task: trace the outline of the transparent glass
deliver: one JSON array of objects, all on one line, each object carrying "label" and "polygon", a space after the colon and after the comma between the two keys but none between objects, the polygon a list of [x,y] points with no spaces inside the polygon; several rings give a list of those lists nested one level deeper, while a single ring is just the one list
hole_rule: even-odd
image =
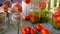
[{"label": "transparent glass", "polygon": [[6,14],[3,9],[0,9],[0,34],[4,33],[5,32],[6,32],[8,27],[7,26],[7,22],[6,18],[7,20]]},{"label": "transparent glass", "polygon": [[[10,25],[13,26],[14,29],[18,30],[18,27],[19,29],[22,22],[22,17],[21,13],[17,12],[18,11],[17,10],[12,8],[8,11],[11,11],[9,13],[9,17]],[[16,12],[12,11],[15,10]]]}]

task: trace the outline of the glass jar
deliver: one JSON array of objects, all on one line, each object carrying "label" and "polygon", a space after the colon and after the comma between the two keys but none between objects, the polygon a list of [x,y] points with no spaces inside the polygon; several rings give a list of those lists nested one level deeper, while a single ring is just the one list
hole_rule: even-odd
[{"label": "glass jar", "polygon": [[9,11],[9,15],[10,25],[14,27],[13,28],[17,30],[20,26],[22,22],[22,17],[21,13],[17,11],[18,10],[14,8],[10,8],[13,9]]},{"label": "glass jar", "polygon": [[0,34],[5,33],[3,32],[7,31],[7,27],[6,18],[6,12],[5,14],[4,10],[0,9]]}]

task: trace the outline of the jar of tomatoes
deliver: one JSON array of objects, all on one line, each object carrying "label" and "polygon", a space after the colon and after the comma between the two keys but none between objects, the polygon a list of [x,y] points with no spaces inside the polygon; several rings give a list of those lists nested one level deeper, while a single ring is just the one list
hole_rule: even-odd
[{"label": "jar of tomatoes", "polygon": [[7,31],[7,24],[6,21],[7,23],[6,18],[6,14],[3,9],[0,8],[0,34],[1,34],[6,31]]},{"label": "jar of tomatoes", "polygon": [[57,7],[56,11],[53,13],[52,22],[53,29],[54,28],[58,30],[60,30],[60,7]]},{"label": "jar of tomatoes", "polygon": [[9,14],[10,25],[14,26],[12,27],[17,30],[18,28],[19,25],[19,28],[22,21],[22,17],[21,12],[22,14],[22,9],[20,5],[19,4],[21,3],[18,2],[16,3],[15,4],[11,9],[10,7]]}]

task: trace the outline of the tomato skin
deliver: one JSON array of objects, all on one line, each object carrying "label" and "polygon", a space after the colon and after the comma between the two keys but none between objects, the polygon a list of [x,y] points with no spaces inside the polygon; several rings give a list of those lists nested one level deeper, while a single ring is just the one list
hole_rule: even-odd
[{"label": "tomato skin", "polygon": [[56,18],[57,22],[60,22],[60,16],[59,16]]},{"label": "tomato skin", "polygon": [[22,12],[22,7],[20,3],[18,2],[16,2],[13,8],[15,8],[13,9],[17,8],[18,12]]},{"label": "tomato skin", "polygon": [[60,11],[60,5],[58,8],[57,6],[57,11]]},{"label": "tomato skin", "polygon": [[35,15],[31,17],[30,20],[32,22],[36,20],[37,19],[37,15],[36,17]]},{"label": "tomato skin", "polygon": [[57,25],[59,29],[60,27],[60,22],[57,22]]},{"label": "tomato skin", "polygon": [[30,20],[32,22],[36,20],[36,18],[35,17],[31,17]]},{"label": "tomato skin", "polygon": [[8,10],[8,4],[7,6],[6,4],[2,6],[4,10]]},{"label": "tomato skin", "polygon": [[27,28],[22,28],[22,34],[28,34],[27,30],[25,29]]},{"label": "tomato skin", "polygon": [[42,31],[40,30],[44,27],[40,26],[42,25],[38,23],[37,25],[36,23],[36,28],[38,31]]},{"label": "tomato skin", "polygon": [[21,4],[18,2],[16,2],[14,6],[15,7],[19,6]]},{"label": "tomato skin", "polygon": [[28,26],[27,28],[26,26],[26,29],[28,33],[29,34],[30,33],[30,29],[32,29]]},{"label": "tomato skin", "polygon": [[53,16],[56,17],[60,16],[60,12],[58,11],[54,13]]},{"label": "tomato skin", "polygon": [[30,29],[30,34],[35,34],[35,30],[34,29]]},{"label": "tomato skin", "polygon": [[30,0],[24,0],[25,3],[28,4],[30,3]]},{"label": "tomato skin", "polygon": [[30,15],[27,15],[25,18],[25,20],[30,20],[31,16],[30,18]]},{"label": "tomato skin", "polygon": [[41,34],[49,34],[49,31],[47,29],[43,28],[41,30]]},{"label": "tomato skin", "polygon": [[46,7],[46,2],[40,2],[39,7],[41,10],[45,9]]},{"label": "tomato skin", "polygon": [[51,19],[56,22],[56,18],[54,17]]},{"label": "tomato skin", "polygon": [[22,6],[18,6],[17,9],[18,7],[18,12],[22,12]]}]

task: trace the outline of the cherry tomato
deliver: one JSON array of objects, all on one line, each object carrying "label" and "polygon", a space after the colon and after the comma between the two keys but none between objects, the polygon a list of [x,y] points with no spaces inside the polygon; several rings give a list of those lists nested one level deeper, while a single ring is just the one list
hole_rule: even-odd
[{"label": "cherry tomato", "polygon": [[7,6],[6,4],[2,6],[4,10],[8,10],[8,4]]},{"label": "cherry tomato", "polygon": [[47,29],[43,28],[41,30],[41,34],[49,34],[49,31]]},{"label": "cherry tomato", "polygon": [[30,34],[35,34],[35,30],[34,29],[30,29]]},{"label": "cherry tomato", "polygon": [[40,2],[39,7],[41,10],[45,9],[46,7],[46,2]]},{"label": "cherry tomato", "polygon": [[22,28],[22,34],[28,34],[27,30],[25,29],[27,28]]},{"label": "cherry tomato", "polygon": [[30,0],[24,0],[25,3],[28,4],[30,3]]},{"label": "cherry tomato", "polygon": [[30,15],[27,15],[25,18],[25,20],[30,20],[31,16],[30,18]]},{"label": "cherry tomato", "polygon": [[40,26],[42,25],[38,23],[37,25],[36,23],[36,28],[38,31],[42,31],[40,30],[44,27]]}]

